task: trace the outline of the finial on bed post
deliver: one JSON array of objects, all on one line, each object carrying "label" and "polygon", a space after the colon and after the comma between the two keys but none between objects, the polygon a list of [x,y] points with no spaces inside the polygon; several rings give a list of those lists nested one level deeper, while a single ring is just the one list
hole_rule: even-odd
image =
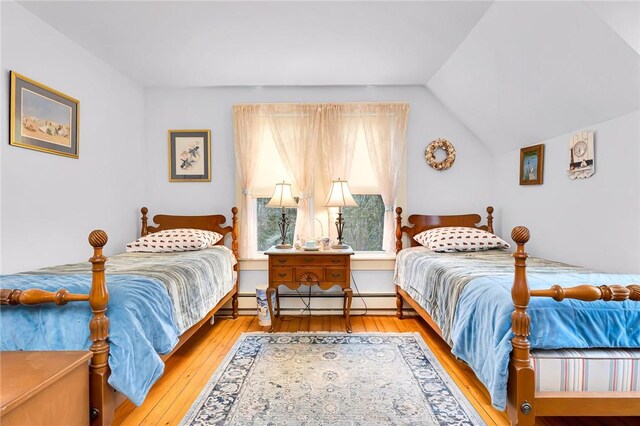
[{"label": "finial on bed post", "polygon": [[[232,214],[232,251],[237,261],[239,262],[238,243],[238,217],[237,219],[238,208],[236,207],[231,208]],[[234,319],[238,318],[238,302],[239,280],[239,263],[234,264],[234,269],[236,272],[236,277],[235,292],[232,298],[232,316]]]},{"label": "finial on bed post", "polygon": [[517,246],[516,252],[512,255],[515,259],[515,270],[514,281],[511,293],[514,306],[514,311],[511,317],[513,334],[511,360],[509,368],[508,401],[507,410],[513,424],[524,425],[533,425],[535,421],[535,406],[533,405],[535,396],[534,381],[534,373],[530,358],[530,343],[528,339],[530,332],[530,318],[526,312],[530,299],[530,294],[526,274],[526,260],[528,256],[524,249],[524,245],[529,241],[530,233],[526,227],[518,226],[513,229],[511,236]]},{"label": "finial on bed post", "polygon": [[109,297],[105,277],[105,263],[108,259],[103,254],[103,248],[109,239],[105,231],[95,230],[90,233],[88,240],[94,250],[93,256],[89,259],[92,264],[92,283],[89,298],[89,302],[93,315],[89,323],[90,333],[90,338],[93,343],[90,348],[93,354],[90,365],[91,413],[93,424],[103,425],[111,423],[112,409],[106,408],[113,404],[113,394],[108,391],[107,382],[109,371],[108,365],[109,345],[107,340],[109,336],[109,320],[106,314]]},{"label": "finial on bed post", "polygon": [[148,226],[147,224],[148,220],[147,216],[148,210],[146,207],[142,207],[141,210],[142,216],[141,220],[142,224],[141,233],[141,237],[148,235]]},{"label": "finial on bed post", "polygon": [[487,221],[487,226],[488,230],[490,233],[494,233],[493,222],[493,216],[494,208],[493,206],[489,206],[486,208],[487,214],[488,212]]}]

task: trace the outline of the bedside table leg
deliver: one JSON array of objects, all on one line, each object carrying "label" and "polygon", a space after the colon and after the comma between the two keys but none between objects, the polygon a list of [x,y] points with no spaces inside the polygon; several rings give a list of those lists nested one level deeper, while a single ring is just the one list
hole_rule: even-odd
[{"label": "bedside table leg", "polygon": [[272,288],[274,287],[269,287],[266,292],[270,318],[271,320],[271,325],[269,331],[269,332],[273,332],[275,320],[274,313],[273,315],[272,297],[273,293],[277,293],[277,289]]},{"label": "bedside table leg", "polygon": [[277,306],[276,313],[276,317],[280,318],[280,304],[279,291],[279,287],[276,287],[275,291],[276,295],[276,308]]},{"label": "bedside table leg", "polygon": [[343,312],[344,313],[347,331],[349,333],[353,332],[352,331],[350,320],[350,312],[352,300],[352,291],[350,288],[346,288],[342,291],[344,292],[345,299],[345,308]]}]

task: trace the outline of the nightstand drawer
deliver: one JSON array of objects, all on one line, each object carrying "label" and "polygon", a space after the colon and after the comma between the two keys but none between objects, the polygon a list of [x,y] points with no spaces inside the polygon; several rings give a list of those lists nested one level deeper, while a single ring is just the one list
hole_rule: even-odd
[{"label": "nightstand drawer", "polygon": [[346,280],[346,272],[344,268],[325,268],[325,280],[328,282],[345,282]]},{"label": "nightstand drawer", "polygon": [[321,267],[295,267],[295,281],[300,283],[311,282],[320,282],[324,280],[324,269]]},{"label": "nightstand drawer", "polygon": [[303,266],[307,265],[312,266],[340,266],[345,265],[347,260],[345,256],[321,255],[290,255],[288,256],[271,256],[271,264],[273,267],[284,266]]},{"label": "nightstand drawer", "polygon": [[271,275],[271,280],[275,282],[291,282],[293,279],[293,273],[292,268],[283,268],[273,267]]}]

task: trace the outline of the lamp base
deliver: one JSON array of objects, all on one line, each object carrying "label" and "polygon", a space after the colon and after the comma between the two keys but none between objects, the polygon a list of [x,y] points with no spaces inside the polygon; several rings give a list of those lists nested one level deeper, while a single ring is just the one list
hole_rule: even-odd
[{"label": "lamp base", "polygon": [[346,244],[341,243],[339,244],[335,244],[330,247],[333,249],[349,249],[350,247],[350,246]]},{"label": "lamp base", "polygon": [[274,247],[277,249],[291,249],[292,247],[292,245],[290,244],[279,244]]}]

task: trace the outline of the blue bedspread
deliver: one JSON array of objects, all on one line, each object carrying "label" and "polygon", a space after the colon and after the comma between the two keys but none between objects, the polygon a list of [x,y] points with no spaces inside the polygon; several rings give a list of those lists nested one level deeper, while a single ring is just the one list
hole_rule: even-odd
[{"label": "blue bedspread", "polygon": [[[506,390],[509,358],[512,347],[511,316],[513,309],[510,291],[513,283],[513,274],[476,278],[467,284],[459,298],[451,335],[453,354],[467,362],[490,392],[493,405],[502,411],[506,406]],[[527,311],[531,318],[531,347],[537,349],[618,347],[640,348],[640,303],[631,301],[621,302],[583,302],[571,300],[557,302],[549,298],[532,298]],[[529,273],[527,277],[531,289],[545,289],[556,283],[568,287],[583,284],[619,284],[624,285],[640,283],[640,275],[602,274],[598,273],[552,274]]]},{"label": "blue bedspread", "polygon": [[[109,275],[107,280],[109,294],[108,317],[110,321],[110,349],[109,364],[112,371],[108,381],[116,389],[124,394],[136,405],[141,405],[152,384],[163,374],[164,364],[158,354],[168,353],[178,343],[178,333],[173,316],[172,304],[166,288],[159,280],[133,275]],[[34,306],[19,306],[0,309],[0,350],[87,350],[91,345],[88,325],[92,315],[88,302],[73,302],[61,307],[50,304]],[[89,293],[91,285],[91,276],[86,274],[71,275],[14,275],[0,276],[0,287],[8,289],[40,288],[51,292],[63,288],[73,293]]]}]

